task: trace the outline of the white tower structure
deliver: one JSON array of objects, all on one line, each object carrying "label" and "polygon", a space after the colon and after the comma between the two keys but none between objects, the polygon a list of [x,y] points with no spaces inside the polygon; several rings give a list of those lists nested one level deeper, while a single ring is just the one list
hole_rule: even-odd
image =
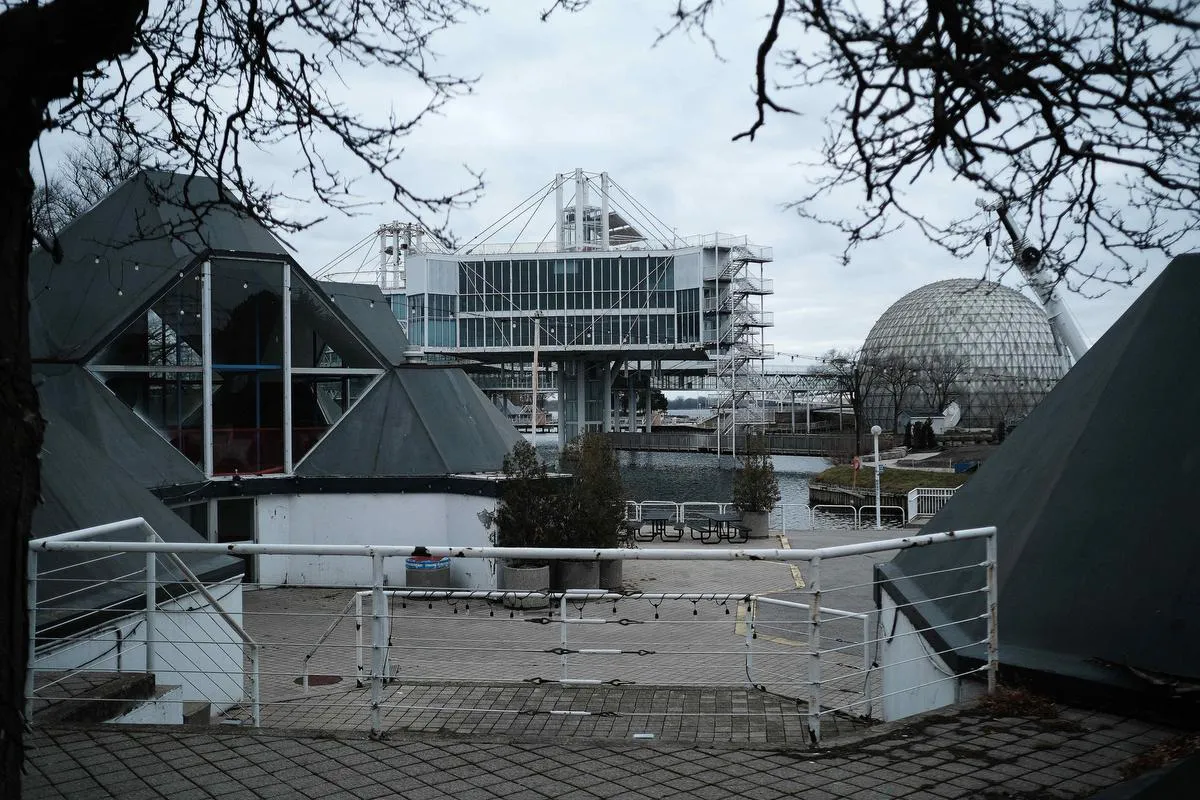
[{"label": "white tower structure", "polygon": [[1065,348],[1069,364],[1076,363],[1086,353],[1090,346],[1078,323],[1057,292],[1057,276],[1048,268],[1042,264],[1042,253],[1022,236],[1018,234],[1007,213],[1007,207],[1002,204],[995,208],[999,218],[1010,238],[1013,260],[1042,303],[1055,335]]}]

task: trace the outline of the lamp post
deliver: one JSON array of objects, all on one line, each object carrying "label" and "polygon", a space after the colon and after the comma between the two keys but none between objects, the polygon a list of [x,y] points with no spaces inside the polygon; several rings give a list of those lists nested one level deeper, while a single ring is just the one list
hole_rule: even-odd
[{"label": "lamp post", "polygon": [[882,530],[881,519],[880,461],[879,444],[879,437],[882,432],[881,426],[875,425],[871,428],[874,444],[874,465],[875,487],[876,530]]}]

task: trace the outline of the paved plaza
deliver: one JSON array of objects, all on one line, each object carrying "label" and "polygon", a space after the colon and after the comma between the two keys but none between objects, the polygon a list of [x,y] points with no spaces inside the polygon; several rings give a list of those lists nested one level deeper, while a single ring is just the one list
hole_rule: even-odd
[{"label": "paved plaza", "polygon": [[337,800],[395,797],[411,800],[510,798],[567,800],[684,798],[768,800],[793,796],[810,800],[906,798],[928,800],[1022,798],[1084,798],[1123,779],[1123,769],[1137,755],[1173,736],[1175,732],[1133,720],[1066,709],[1056,719],[995,718],[967,708],[876,728],[821,751],[641,740],[622,741],[579,738],[420,737],[397,735],[378,742],[360,736],[215,729],[145,728],[37,729],[33,735],[24,792],[29,800],[91,798],[202,800],[308,797]]},{"label": "paved plaza", "polygon": [[[391,602],[393,675],[381,699],[382,738],[370,738],[370,688],[356,684],[354,619],[336,616],[354,596],[350,589],[269,589],[245,594],[246,625],[263,645],[263,728],[248,727],[248,710],[240,707],[202,727],[35,727],[25,788],[28,798],[275,798],[566,798],[806,798],[1083,798],[1122,780],[1132,759],[1177,733],[1132,719],[1065,708],[1042,720],[962,706],[895,723],[875,724],[844,712],[823,719],[821,748],[812,749],[806,725],[802,614],[787,605],[760,609],[755,637],[748,637],[748,593],[806,604],[804,565],[752,562],[628,562],[624,566],[627,591],[713,594],[711,599],[652,602],[644,598],[573,606],[569,615],[624,620],[624,624],[569,626],[570,646],[631,651],[581,660],[553,652],[563,634],[547,610],[516,612],[485,602]],[[822,606],[856,612],[872,609],[871,566],[890,552],[824,562]],[[878,695],[877,675],[863,683],[860,620],[830,626],[822,642],[845,637],[843,668],[853,679],[827,686],[822,707]],[[786,544],[799,549],[874,540],[876,531],[790,533]],[[307,671],[316,683],[307,693],[297,684],[306,656],[326,628],[330,639],[313,655]],[[572,685],[553,681],[565,671],[571,676],[595,678],[596,685]]]}]

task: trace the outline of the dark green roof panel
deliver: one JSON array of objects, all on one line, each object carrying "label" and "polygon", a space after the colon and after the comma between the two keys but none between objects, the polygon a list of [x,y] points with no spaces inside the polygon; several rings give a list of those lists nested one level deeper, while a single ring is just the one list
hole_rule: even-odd
[{"label": "dark green roof panel", "polygon": [[384,375],[295,469],[301,476],[439,476],[451,474],[500,471],[505,455],[522,435],[492,407],[481,391],[460,369],[401,366]]},{"label": "dark green roof panel", "polygon": [[126,181],[58,234],[64,259],[56,264],[48,253],[39,249],[30,258],[30,296],[45,333],[34,340],[34,359],[77,361],[83,359],[126,320],[153,301],[184,270],[208,250],[261,254],[288,259],[287,249],[266,228],[218,202],[220,195],[216,183],[209,178],[148,170]]}]

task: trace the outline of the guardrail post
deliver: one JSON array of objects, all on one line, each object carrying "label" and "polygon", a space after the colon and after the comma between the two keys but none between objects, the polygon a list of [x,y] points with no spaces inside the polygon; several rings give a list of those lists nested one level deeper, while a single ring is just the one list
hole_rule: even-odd
[{"label": "guardrail post", "polygon": [[568,670],[567,647],[568,642],[567,599],[567,593],[565,588],[560,597],[560,618],[559,622],[560,632],[560,679],[565,682],[569,679]]},{"label": "guardrail post", "polygon": [[364,688],[363,636],[363,613],[362,592],[356,592],[354,598],[355,611],[356,671],[356,688]]},{"label": "guardrail post", "polygon": [[993,694],[996,689],[998,666],[998,629],[997,625],[998,609],[997,564],[997,534],[993,531],[986,539],[986,548],[987,632],[988,638],[987,653],[988,693]]},{"label": "guardrail post", "polygon": [[753,641],[755,634],[757,607],[756,598],[752,596],[747,599],[747,622],[745,634],[745,671],[747,678],[746,684],[748,688],[753,685],[752,671],[753,667]]},{"label": "guardrail post", "polygon": [[872,622],[873,612],[869,611],[863,616],[863,646],[862,663],[864,678],[864,695],[865,709],[861,716],[869,717],[871,709],[870,696],[870,672],[872,664],[871,647],[871,641],[873,637]]},{"label": "guardrail post", "polygon": [[907,496],[907,503],[908,509],[907,513],[908,519],[912,519],[918,515],[918,505],[919,489],[913,488],[915,489],[910,490]]},{"label": "guardrail post", "polygon": [[371,713],[371,737],[377,739],[383,736],[382,724],[382,692],[383,688],[386,632],[386,601],[383,587],[384,577],[384,556],[377,552],[372,555],[373,574],[372,579],[372,619],[373,625],[372,638]]},{"label": "guardrail post", "polygon": [[[145,672],[152,674],[156,671],[156,654],[155,650],[156,630],[156,607],[157,579],[156,570],[157,554],[153,552],[147,552],[145,556],[145,607],[146,623],[145,646]],[[156,538],[155,532],[147,526],[146,541],[153,542]]]},{"label": "guardrail post", "polygon": [[27,727],[32,725],[35,682],[37,620],[36,614],[37,604],[37,590],[38,558],[36,550],[27,548],[27,565],[26,612],[28,616],[28,648],[24,690],[25,697],[24,708],[24,722]]},{"label": "guardrail post", "polygon": [[253,725],[260,728],[262,724],[261,709],[260,659],[260,646],[254,642],[250,647],[251,671],[250,679],[251,683],[251,696]]},{"label": "guardrail post", "polygon": [[820,709],[821,697],[822,670],[820,649],[821,643],[820,627],[821,621],[820,601],[821,597],[820,578],[821,558],[817,556],[810,561],[809,575],[810,595],[810,622],[809,643],[810,651],[809,666],[810,694],[808,714],[808,722],[811,744],[819,747],[821,736],[821,713]]}]

